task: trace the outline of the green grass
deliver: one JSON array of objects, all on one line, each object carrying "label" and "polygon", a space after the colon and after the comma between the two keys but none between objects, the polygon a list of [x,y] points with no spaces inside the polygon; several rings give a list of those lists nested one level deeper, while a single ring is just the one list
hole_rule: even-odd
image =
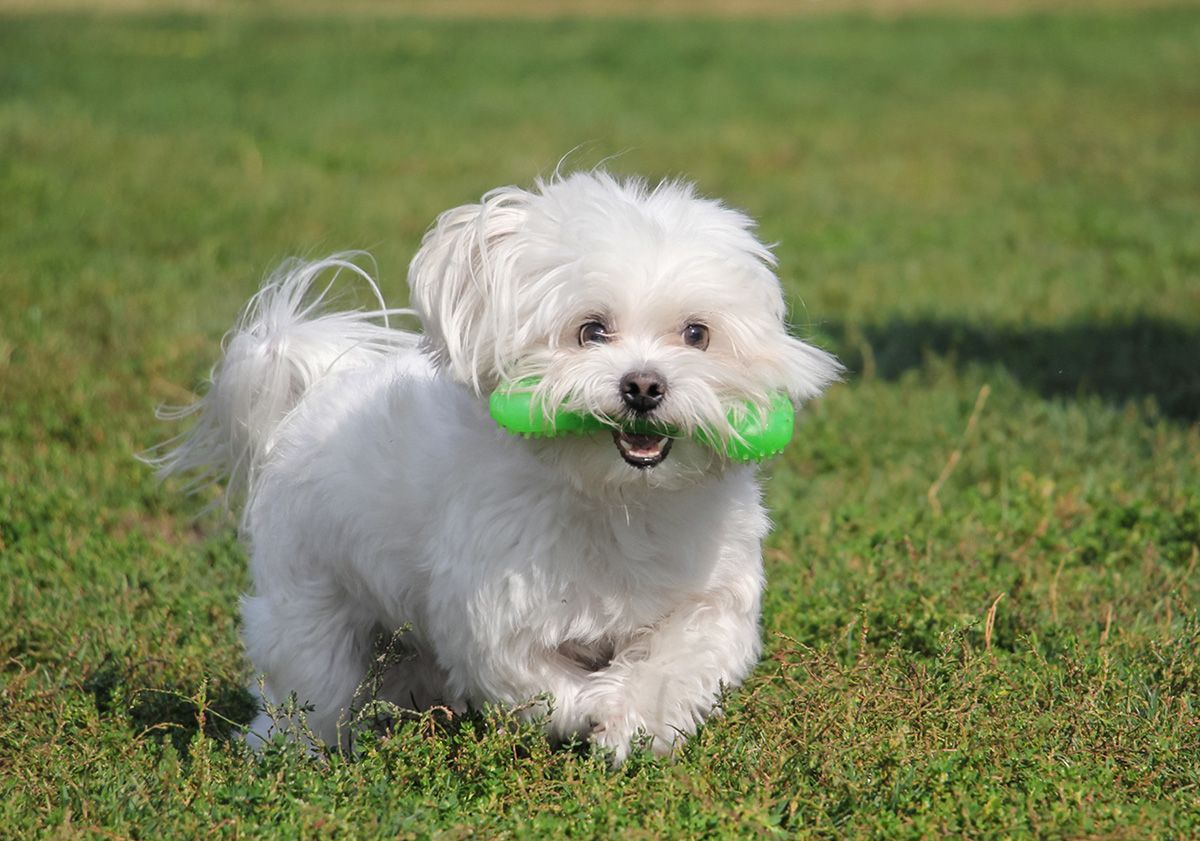
[{"label": "green grass", "polygon": [[[790,21],[412,21],[371,18],[2,16],[0,20],[0,836],[74,838],[671,836],[1181,838],[1200,834],[1200,9],[1036,16],[1003,19],[812,17]],[[498,712],[455,722],[428,715],[367,743],[358,758],[319,761],[279,746],[255,762],[226,733],[250,714],[237,635],[237,596],[247,585],[243,554],[227,521],[191,519],[197,503],[159,486],[132,455],[170,433],[151,416],[157,402],[179,402],[212,363],[219,339],[263,274],[285,255],[364,247],[374,251],[390,302],[402,304],[405,264],[435,214],[501,183],[527,183],[575,146],[582,166],[618,151],[617,171],[685,176],[756,215],[778,251],[798,330],[842,355],[855,374],[809,411],[789,453],[767,471],[776,529],[767,546],[766,658],[674,764],[637,756],[616,774],[585,752],[558,750]]]}]

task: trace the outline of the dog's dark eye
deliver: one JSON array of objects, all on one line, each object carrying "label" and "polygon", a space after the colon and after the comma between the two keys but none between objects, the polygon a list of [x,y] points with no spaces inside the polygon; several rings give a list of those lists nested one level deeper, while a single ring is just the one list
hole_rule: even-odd
[{"label": "dog's dark eye", "polygon": [[687,325],[683,330],[681,335],[685,344],[703,351],[709,346],[709,330],[704,324],[693,323]]},{"label": "dog's dark eye", "polygon": [[608,343],[611,337],[603,323],[596,321],[589,321],[581,326],[579,333],[579,344],[583,346],[591,344],[601,344]]}]

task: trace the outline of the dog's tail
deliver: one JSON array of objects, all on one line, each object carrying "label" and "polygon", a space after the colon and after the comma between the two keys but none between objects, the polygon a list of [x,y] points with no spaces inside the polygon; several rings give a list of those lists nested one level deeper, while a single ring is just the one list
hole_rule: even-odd
[{"label": "dog's tail", "polygon": [[[167,420],[195,419],[190,429],[142,455],[143,460],[155,467],[160,478],[187,474],[195,476],[188,489],[193,491],[217,481],[225,481],[227,499],[252,488],[255,472],[272,448],[278,427],[312,387],[333,370],[341,371],[369,363],[398,349],[416,347],[418,335],[387,326],[388,315],[408,315],[411,311],[386,309],[372,275],[353,261],[361,255],[351,252],[312,262],[289,260],[273,273],[250,301],[233,330],[224,337],[222,357],[212,372],[207,390],[197,401],[185,407],[160,407],[158,417]],[[343,270],[365,280],[381,305],[376,311],[322,311],[331,287]],[[328,279],[323,288],[316,286],[321,278]]]}]

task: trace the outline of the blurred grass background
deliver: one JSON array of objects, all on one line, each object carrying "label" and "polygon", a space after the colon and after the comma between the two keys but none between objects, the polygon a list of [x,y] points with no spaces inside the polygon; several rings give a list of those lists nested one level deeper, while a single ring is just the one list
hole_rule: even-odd
[{"label": "blurred grass background", "polygon": [[[320,4],[3,3],[0,12],[0,825],[17,837],[306,837],[618,834],[1149,838],[1200,834],[1200,623],[1196,616],[1200,483],[1200,10],[1194,3],[707,3],[688,14],[669,3],[523,6],[358,3],[347,12]],[[503,183],[525,184],[567,161],[656,177],[681,175],[756,216],[777,249],[798,332],[841,354],[854,373],[809,411],[790,452],[767,472],[776,530],[769,542],[765,664],[673,765],[638,759],[614,775],[596,758],[560,751],[496,713],[456,723],[426,717],[368,744],[358,760],[320,763],[281,746],[257,764],[223,737],[248,711],[235,619],[245,560],[227,521],[191,518],[198,504],[158,487],[131,455],[172,433],[152,418],[156,403],[183,401],[214,360],[220,337],[264,274],[285,256],[363,247],[374,253],[390,304],[403,304],[405,264],[435,214]]]}]

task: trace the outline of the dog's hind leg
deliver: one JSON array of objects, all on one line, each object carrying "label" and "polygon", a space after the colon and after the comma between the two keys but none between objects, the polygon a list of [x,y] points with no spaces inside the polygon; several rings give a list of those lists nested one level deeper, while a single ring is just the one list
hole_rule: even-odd
[{"label": "dog's hind leg", "polygon": [[[308,582],[300,586],[289,586],[286,591],[245,597],[242,604],[246,650],[257,674],[265,677],[266,701],[279,702],[293,695],[311,733],[327,744],[347,747],[350,734],[349,715],[355,692],[366,675],[372,653],[374,618],[346,596],[344,589],[332,582]],[[248,741],[269,738],[275,724],[281,724],[264,711],[251,726]]]}]

